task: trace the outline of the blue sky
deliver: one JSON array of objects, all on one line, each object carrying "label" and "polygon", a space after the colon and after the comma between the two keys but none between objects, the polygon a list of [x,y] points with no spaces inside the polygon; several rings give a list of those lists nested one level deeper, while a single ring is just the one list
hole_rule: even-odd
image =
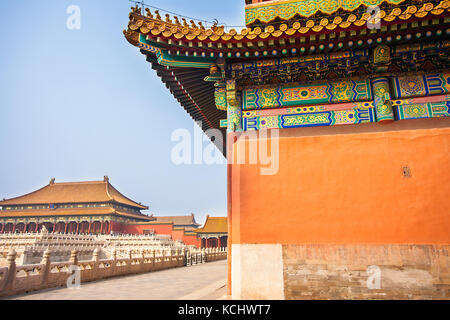
[{"label": "blue sky", "polygon": [[[226,216],[226,165],[173,165],[170,156],[175,143],[170,140],[173,130],[184,128],[193,133],[193,121],[161,82],[139,51],[125,40],[121,30],[126,29],[131,3],[127,0],[3,0],[0,6],[0,29],[2,44],[0,55],[0,198],[9,198],[30,192],[47,184],[53,176],[57,182],[70,181],[101,180],[107,174],[112,184],[127,196],[150,207],[149,213],[160,215],[184,215],[194,212],[198,221],[203,223],[206,215]],[[244,1],[178,0],[147,0],[146,3],[182,14],[208,20],[216,19],[229,25],[244,25]],[[69,16],[66,12],[68,5],[78,5],[81,10],[81,30],[70,30],[65,26]]]}]

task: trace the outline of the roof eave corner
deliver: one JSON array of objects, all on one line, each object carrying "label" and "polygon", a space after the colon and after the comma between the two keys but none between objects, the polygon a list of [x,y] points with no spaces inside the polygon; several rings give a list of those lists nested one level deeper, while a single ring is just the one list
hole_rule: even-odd
[{"label": "roof eave corner", "polygon": [[139,39],[139,33],[129,29],[127,30],[123,30],[123,33],[127,41],[132,45],[138,47]]}]

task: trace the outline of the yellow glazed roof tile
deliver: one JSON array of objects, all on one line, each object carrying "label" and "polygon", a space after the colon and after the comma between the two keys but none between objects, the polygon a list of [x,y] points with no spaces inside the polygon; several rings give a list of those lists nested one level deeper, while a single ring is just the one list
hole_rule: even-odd
[{"label": "yellow glazed roof tile", "polygon": [[[134,8],[130,16],[129,29],[145,35],[148,34],[155,36],[161,35],[165,38],[174,38],[178,40],[185,39],[189,41],[197,40],[202,41],[208,40],[212,42],[226,41],[264,40],[272,37],[295,36],[296,33],[303,34],[310,32],[321,33],[326,27],[326,30],[333,30],[337,28],[346,29],[353,25],[359,27],[363,26],[370,17],[370,14],[364,13],[359,17],[355,14],[350,14],[345,20],[340,16],[323,18],[319,21],[315,21],[311,19],[304,21],[295,21],[290,28],[287,24],[282,24],[276,27],[273,25],[267,25],[263,31],[259,26],[252,29],[244,28],[239,33],[233,29],[226,33],[223,26],[214,26],[208,29],[197,25],[191,20],[191,25],[179,25],[159,19],[155,19],[151,13],[143,16],[140,8]],[[412,5],[402,9],[398,7],[391,10],[387,13],[382,9],[379,13],[379,17],[386,22],[392,22],[398,19],[404,21],[414,18],[423,18],[429,14],[436,15],[440,15],[446,11],[450,11],[450,0],[442,0],[439,4],[427,3]]]}]

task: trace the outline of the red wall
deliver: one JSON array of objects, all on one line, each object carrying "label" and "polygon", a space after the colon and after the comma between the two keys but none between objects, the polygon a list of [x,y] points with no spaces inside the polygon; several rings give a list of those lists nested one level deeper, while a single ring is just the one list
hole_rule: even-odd
[{"label": "red wall", "polygon": [[179,240],[188,245],[194,245],[199,248],[201,243],[196,235],[184,235],[184,229],[176,230],[173,229],[173,223],[161,224],[153,224],[131,225],[125,225],[118,223],[112,223],[113,231],[128,234],[143,234],[145,230],[154,230],[155,233],[159,235],[170,235],[174,241]]},{"label": "red wall", "polygon": [[183,241],[184,231],[184,229],[180,229],[182,230],[173,230],[172,233],[172,239],[174,240],[178,240]]},{"label": "red wall", "polygon": [[146,230],[153,230],[157,234],[166,234],[171,235],[173,230],[173,224],[169,223],[167,224],[153,224],[131,225],[122,225],[122,227],[120,231],[121,232],[129,234],[143,234],[145,229]]},{"label": "red wall", "polygon": [[[281,130],[279,142],[279,172],[274,175],[260,175],[261,165],[232,165],[231,183],[232,187],[232,243],[261,244],[341,244],[364,243],[391,244],[450,244],[450,170],[449,150],[450,146],[450,118],[442,119],[404,120],[387,125],[357,125],[344,128],[314,128]],[[404,177],[402,169],[405,165],[411,169],[411,178]]]},{"label": "red wall", "polygon": [[195,235],[184,235],[183,238],[183,242],[187,245],[194,245],[198,248],[200,248],[201,244],[201,240]]}]

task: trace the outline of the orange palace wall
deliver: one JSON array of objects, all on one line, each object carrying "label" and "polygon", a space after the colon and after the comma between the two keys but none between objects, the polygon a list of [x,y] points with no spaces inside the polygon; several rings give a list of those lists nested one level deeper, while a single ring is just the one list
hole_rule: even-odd
[{"label": "orange palace wall", "polygon": [[[236,298],[248,299],[361,298],[449,298],[450,278],[450,263],[448,255],[450,239],[450,203],[447,198],[450,193],[450,118],[405,120],[383,125],[375,124],[332,127],[285,129],[279,131],[279,170],[276,175],[260,175],[261,165],[229,165],[229,215],[232,248],[229,264],[229,292]],[[381,289],[367,289],[366,284],[369,275],[366,268],[376,264],[381,270]],[[237,144],[245,142],[248,151],[248,140],[240,140],[231,147],[235,153]],[[407,166],[412,176],[406,178],[402,169]]]},{"label": "orange palace wall", "polygon": [[185,235],[184,234],[183,239],[184,244],[189,245],[193,245],[200,249],[201,246],[201,241],[198,237],[197,239],[197,235]]},{"label": "orange palace wall", "polygon": [[171,235],[173,230],[173,224],[171,223],[160,223],[156,224],[146,223],[144,224],[132,224],[122,225],[122,227],[119,232],[121,232],[129,234],[143,234],[146,230],[150,231],[154,231],[157,234],[164,234]]},{"label": "orange palace wall", "polygon": [[199,248],[201,243],[196,235],[187,235],[184,233],[184,229],[174,229],[173,223],[156,223],[154,224],[150,223],[148,224],[138,224],[116,225],[115,231],[124,233],[129,234],[144,234],[146,230],[150,231],[151,230],[155,232],[155,234],[162,235],[171,235],[173,240],[181,240],[184,244],[189,245],[194,245]]}]

